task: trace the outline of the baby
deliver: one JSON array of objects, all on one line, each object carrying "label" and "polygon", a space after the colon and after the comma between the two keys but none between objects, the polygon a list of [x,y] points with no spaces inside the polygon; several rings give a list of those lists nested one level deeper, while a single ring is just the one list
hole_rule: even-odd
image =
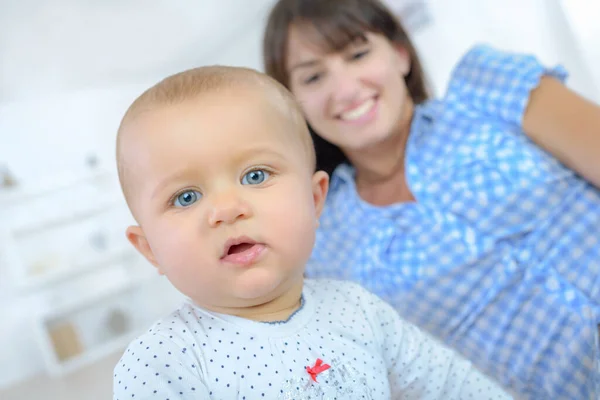
[{"label": "baby", "polygon": [[346,282],[303,280],[304,267],[312,251],[318,219],[328,190],[328,174],[315,170],[315,154],[307,126],[295,102],[284,88],[263,74],[248,69],[229,67],[202,67],[171,76],[143,93],[129,108],[119,128],[117,143],[118,173],[125,197],[138,225],[127,228],[127,237],[134,247],[189,300],[131,343],[116,367],[114,377],[114,399],[370,399],[415,399],[510,398],[493,382],[478,372],[469,362],[401,319],[389,305],[355,284]]}]

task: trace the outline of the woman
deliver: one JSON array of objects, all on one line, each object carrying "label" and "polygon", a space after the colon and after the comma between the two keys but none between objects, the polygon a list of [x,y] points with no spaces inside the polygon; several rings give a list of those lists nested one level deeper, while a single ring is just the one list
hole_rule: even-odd
[{"label": "woman", "polygon": [[598,327],[600,315],[600,192],[591,185],[600,185],[600,109],[567,89],[561,82],[567,77],[562,68],[546,69],[532,56],[503,53],[480,45],[467,53],[453,72],[447,95],[442,99],[429,102],[417,54],[404,31],[388,10],[376,0],[280,0],[271,11],[264,38],[265,71],[290,89],[300,103],[313,134],[318,156],[317,167],[333,174],[309,275],[354,279],[392,303],[401,314],[459,350],[489,374],[524,398],[598,398],[600,394]]}]

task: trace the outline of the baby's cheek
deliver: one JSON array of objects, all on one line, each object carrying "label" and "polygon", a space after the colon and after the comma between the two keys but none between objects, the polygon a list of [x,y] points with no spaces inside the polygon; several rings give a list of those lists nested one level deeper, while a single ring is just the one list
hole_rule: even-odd
[{"label": "baby's cheek", "polygon": [[183,268],[198,257],[196,254],[201,250],[202,244],[190,237],[185,235],[181,235],[176,232],[171,232],[165,231],[155,240],[156,246],[153,246],[153,251],[158,262],[162,265],[170,269],[174,268],[179,269]]},{"label": "baby's cheek", "polygon": [[315,238],[316,218],[313,214],[304,210],[300,210],[289,219],[287,224],[281,228],[282,232],[281,237],[286,239],[289,247],[293,247],[289,250],[297,257],[308,259],[312,250]]}]

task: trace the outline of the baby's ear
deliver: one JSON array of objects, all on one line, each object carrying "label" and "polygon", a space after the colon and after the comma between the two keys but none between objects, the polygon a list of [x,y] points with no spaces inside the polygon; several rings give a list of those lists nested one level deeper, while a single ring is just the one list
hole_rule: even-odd
[{"label": "baby's ear", "polygon": [[126,236],[129,241],[136,249],[140,253],[153,265],[157,268],[160,274],[163,274],[159,265],[156,260],[148,242],[142,229],[140,226],[129,226],[126,231]]},{"label": "baby's ear", "polygon": [[313,174],[312,181],[312,185],[313,197],[316,213],[317,219],[319,218],[323,209],[325,202],[329,186],[329,177],[327,173],[323,171],[318,171]]}]

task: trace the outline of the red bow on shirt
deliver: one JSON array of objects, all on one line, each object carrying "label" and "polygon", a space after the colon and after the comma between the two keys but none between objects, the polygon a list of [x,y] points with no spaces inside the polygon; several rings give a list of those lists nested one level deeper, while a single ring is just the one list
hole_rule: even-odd
[{"label": "red bow on shirt", "polygon": [[313,381],[318,383],[316,379],[316,376],[321,373],[329,369],[331,365],[325,364],[324,365],[322,359],[317,359],[315,365],[312,367],[307,366],[306,369],[308,373]]}]

